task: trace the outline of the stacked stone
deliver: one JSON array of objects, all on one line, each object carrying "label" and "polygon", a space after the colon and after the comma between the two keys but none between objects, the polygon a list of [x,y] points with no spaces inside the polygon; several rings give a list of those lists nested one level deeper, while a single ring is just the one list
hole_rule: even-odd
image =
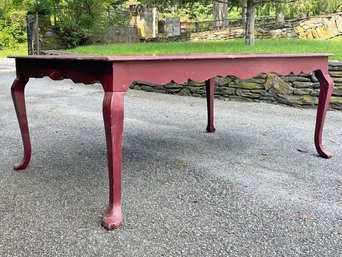
[{"label": "stacked stone", "polygon": [[112,26],[107,30],[103,33],[98,35],[98,38],[93,42],[98,44],[102,43],[106,44],[111,43],[137,43],[141,40],[140,39],[139,33],[137,28],[132,26]]},{"label": "stacked stone", "polygon": [[244,29],[242,28],[229,28],[225,30],[208,31],[193,33],[191,33],[190,38],[192,40],[226,40],[230,39],[243,38],[244,36]]},{"label": "stacked stone", "polygon": [[[281,24],[273,23],[257,25],[255,36],[258,38],[289,38],[312,39],[326,39],[336,37],[342,35],[342,12],[328,15],[296,20],[287,21],[287,23]],[[192,33],[190,39],[195,40],[226,40],[234,38],[243,38],[245,34],[244,32],[244,28],[228,28],[225,30],[211,31]]]},{"label": "stacked stone", "polygon": [[333,62],[330,62],[329,65],[329,73],[334,81],[334,89],[332,97],[330,102],[332,107],[335,109],[339,109],[342,110],[342,62],[338,62],[337,61]]},{"label": "stacked stone", "polygon": [[338,36],[342,34],[342,14],[340,13],[331,16],[331,17],[327,16],[315,17],[309,19],[298,23],[298,24],[294,23],[294,30],[297,34],[299,38],[308,39],[323,39],[332,38]]},{"label": "stacked stone", "polygon": [[170,42],[185,41],[190,39],[190,33],[188,32],[182,32],[181,35],[177,36],[167,36],[164,34],[157,34],[157,37],[155,38],[150,38],[144,39],[144,42]]},{"label": "stacked stone", "polygon": [[[320,85],[313,73],[309,74],[291,75],[284,76],[275,74],[260,74],[259,76],[245,80],[241,80],[235,77],[217,77],[215,83],[215,97],[220,99],[227,100],[232,99],[246,101],[260,101],[274,103],[279,103],[299,107],[311,107],[317,105]],[[134,83],[131,88],[149,91],[186,96],[202,97],[206,96],[205,84],[203,82],[199,83],[190,80],[183,84],[170,83],[165,86],[158,86],[146,83]],[[342,62],[331,62],[329,65],[329,72],[335,83],[335,88],[331,100],[331,107],[335,109],[342,109]]]},{"label": "stacked stone", "polygon": [[[52,26],[51,21],[49,17],[45,15],[39,15],[38,21],[39,27],[39,32],[40,50],[56,50],[67,49],[67,45],[63,38],[64,34],[58,27]],[[28,15],[35,18],[36,17],[32,15]]]}]

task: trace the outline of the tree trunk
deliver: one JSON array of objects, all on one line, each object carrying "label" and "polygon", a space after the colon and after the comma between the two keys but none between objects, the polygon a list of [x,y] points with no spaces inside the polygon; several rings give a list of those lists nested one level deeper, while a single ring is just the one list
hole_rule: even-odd
[{"label": "tree trunk", "polygon": [[285,19],[283,11],[282,4],[280,3],[279,2],[276,6],[276,23],[279,24],[283,24],[285,23]]},{"label": "tree trunk", "polygon": [[248,0],[247,3],[247,19],[245,29],[245,44],[250,45],[254,45],[255,43],[254,30],[255,32],[255,0]]},{"label": "tree trunk", "polygon": [[214,0],[213,3],[213,13],[214,27],[218,29],[224,29],[228,26],[228,22],[227,17],[228,19],[228,1],[226,0],[222,0],[216,1]]},{"label": "tree trunk", "polygon": [[242,26],[246,26],[247,18],[247,0],[243,0],[242,7],[241,22]]}]

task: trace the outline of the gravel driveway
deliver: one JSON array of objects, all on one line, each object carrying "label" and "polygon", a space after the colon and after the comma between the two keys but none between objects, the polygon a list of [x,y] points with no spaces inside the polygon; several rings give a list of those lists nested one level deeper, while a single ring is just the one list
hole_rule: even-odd
[{"label": "gravel driveway", "polygon": [[213,134],[206,133],[206,99],[174,96],[132,90],[127,92],[125,110],[125,126],[123,148],[123,201],[124,223],[118,230],[107,231],[99,225],[107,203],[107,178],[105,140],[102,116],[102,90],[100,85],[74,84],[70,81],[53,81],[47,78],[30,81],[26,89],[27,105],[33,152],[32,162],[25,171],[14,171],[12,167],[22,156],[21,138],[10,94],[10,86],[15,76],[12,60],[0,59],[0,256],[206,256],[310,256],[342,256],[342,112],[332,110],[328,113],[323,139],[326,148],[335,155],[329,160],[317,157],[313,141],[313,136],[316,114],[314,109],[300,109],[277,105],[216,100],[215,105],[215,121],[217,132]]}]

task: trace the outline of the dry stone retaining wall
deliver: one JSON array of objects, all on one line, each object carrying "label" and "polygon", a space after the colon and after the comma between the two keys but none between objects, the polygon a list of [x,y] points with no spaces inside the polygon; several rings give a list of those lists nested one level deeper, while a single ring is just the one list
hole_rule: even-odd
[{"label": "dry stone retaining wall", "polygon": [[[275,74],[261,74],[253,78],[245,80],[241,80],[235,77],[217,77],[215,85],[215,97],[221,99],[232,99],[248,101],[259,101],[284,104],[292,106],[303,107],[312,107],[318,104],[319,84],[313,73],[309,74],[293,75],[284,76]],[[165,86],[153,85],[148,83],[138,82],[134,83],[131,88],[142,90],[149,91],[187,96],[202,97],[206,97],[205,84],[189,81],[183,84],[170,83]],[[342,110],[342,62],[334,62],[329,63],[329,72],[335,82],[335,86],[330,104],[332,108]]]},{"label": "dry stone retaining wall", "polygon": [[[290,20],[283,24],[272,23],[257,25],[255,35],[258,38],[289,38],[312,39],[328,39],[342,35],[342,12],[328,15],[295,20]],[[245,34],[244,28],[229,28],[225,30],[208,31],[191,34],[191,40],[226,40],[236,38],[243,38]]]},{"label": "dry stone retaining wall", "polygon": [[321,39],[332,38],[337,36],[342,35],[342,13],[338,13],[331,16],[327,16],[315,17],[299,22],[293,23],[293,28],[299,38],[308,39]]},{"label": "dry stone retaining wall", "polygon": [[100,44],[100,43],[104,44],[113,43],[138,43],[140,42],[140,38],[139,33],[137,28],[133,26],[113,26],[108,29],[108,30],[104,32],[99,34],[97,39],[93,42]]}]

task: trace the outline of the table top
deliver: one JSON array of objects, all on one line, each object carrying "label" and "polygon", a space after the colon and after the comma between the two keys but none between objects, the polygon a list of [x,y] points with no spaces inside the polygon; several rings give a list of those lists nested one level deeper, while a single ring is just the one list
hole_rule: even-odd
[{"label": "table top", "polygon": [[330,53],[321,53],[299,54],[230,54],[218,53],[216,54],[184,54],[162,55],[99,55],[83,55],[79,54],[73,55],[65,54],[67,55],[40,55],[18,56],[9,56],[8,58],[22,59],[39,60],[66,60],[95,61],[122,62],[120,61],[154,61],[158,60],[162,61],[173,60],[190,60],[223,59],[251,59],[270,58],[268,59],[277,58],[304,58],[325,57],[334,56]]},{"label": "table top", "polygon": [[[106,86],[107,91],[113,90],[119,92],[125,92],[134,81],[143,81],[152,83],[158,85],[165,85],[171,81],[182,83],[190,79],[197,82],[204,81],[217,76],[235,76],[241,79],[248,79],[262,73],[268,73],[273,72],[281,75],[307,73],[318,70],[325,74],[328,73],[328,58],[332,54],[324,53],[315,53],[313,54],[188,54],[166,55],[54,55],[9,56],[16,59],[17,75],[18,77],[22,76],[38,78],[48,76],[53,79],[59,79],[68,78],[74,81],[89,84],[99,81]],[[112,81],[111,76],[116,82],[108,84],[105,80]],[[104,73],[109,77],[105,78]]]}]

